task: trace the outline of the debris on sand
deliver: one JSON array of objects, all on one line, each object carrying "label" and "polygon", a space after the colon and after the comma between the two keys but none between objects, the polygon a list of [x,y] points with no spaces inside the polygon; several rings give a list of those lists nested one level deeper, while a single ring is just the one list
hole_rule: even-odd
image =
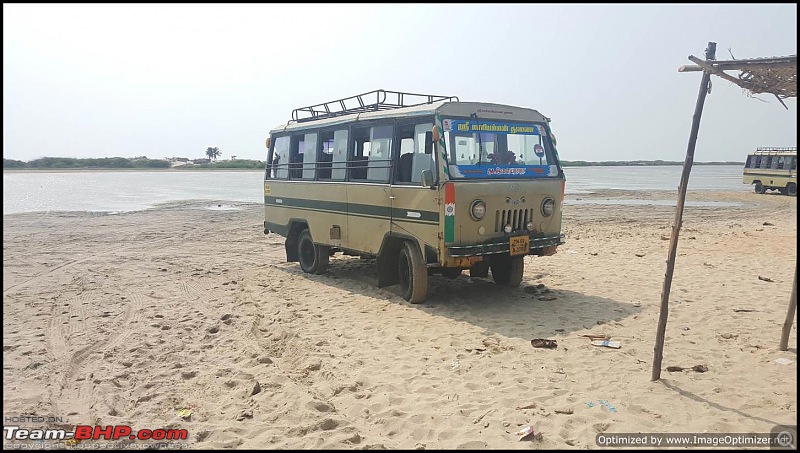
[{"label": "debris on sand", "polygon": [[531,345],[535,348],[542,348],[553,349],[557,348],[557,344],[556,340],[546,339],[531,339]]}]

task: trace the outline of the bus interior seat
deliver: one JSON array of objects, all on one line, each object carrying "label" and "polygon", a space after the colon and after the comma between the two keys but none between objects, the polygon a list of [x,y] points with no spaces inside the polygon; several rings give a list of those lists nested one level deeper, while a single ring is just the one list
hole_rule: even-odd
[{"label": "bus interior seat", "polygon": [[398,182],[412,182],[412,173],[413,153],[407,153],[400,156],[398,163]]}]

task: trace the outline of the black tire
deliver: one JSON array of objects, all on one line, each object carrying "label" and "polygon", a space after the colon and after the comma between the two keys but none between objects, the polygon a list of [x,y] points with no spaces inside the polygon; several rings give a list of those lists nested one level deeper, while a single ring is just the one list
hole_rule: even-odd
[{"label": "black tire", "polygon": [[487,278],[489,271],[489,265],[487,261],[481,261],[473,264],[470,268],[470,278]]},{"label": "black tire", "polygon": [[766,187],[759,181],[755,181],[755,185],[754,189],[755,193],[760,194],[764,194],[766,191]]},{"label": "black tire", "polygon": [[796,184],[794,183],[789,183],[786,188],[786,191],[789,196],[797,196],[797,191]]},{"label": "black tire", "polygon": [[330,248],[326,246],[314,244],[308,229],[304,229],[300,234],[298,240],[298,257],[301,268],[305,273],[322,274],[327,270],[329,262]]},{"label": "black tire", "polygon": [[428,276],[426,264],[418,247],[411,242],[405,241],[402,246],[399,253],[398,272],[398,279],[402,297],[410,303],[415,304],[423,302],[426,298],[428,286]]},{"label": "black tire", "polygon": [[523,256],[512,257],[507,255],[502,256],[497,256],[493,257],[490,265],[493,279],[496,284],[511,287],[518,287],[521,283],[524,271],[524,263]]},{"label": "black tire", "polygon": [[441,274],[445,277],[449,279],[454,279],[461,275],[462,271],[460,268],[442,268],[441,270]]}]

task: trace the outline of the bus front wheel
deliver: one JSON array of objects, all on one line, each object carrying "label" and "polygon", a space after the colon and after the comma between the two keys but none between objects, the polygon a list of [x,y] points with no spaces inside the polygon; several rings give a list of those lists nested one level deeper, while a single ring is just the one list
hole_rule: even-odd
[{"label": "bus front wheel", "polygon": [[796,188],[796,184],[794,183],[789,183],[786,188],[787,194],[790,196],[795,196],[797,195]]},{"label": "bus front wheel", "polygon": [[330,251],[329,247],[321,245],[314,244],[308,229],[304,229],[300,234],[298,240],[298,257],[301,268],[305,273],[322,274],[327,270],[329,262]]},{"label": "bus front wheel", "polygon": [[513,257],[506,255],[504,256],[494,256],[491,261],[490,265],[493,279],[497,284],[512,287],[518,287],[522,280],[524,269],[524,263],[523,256]]},{"label": "bus front wheel", "polygon": [[423,302],[426,298],[428,286],[428,276],[426,264],[418,247],[410,241],[405,241],[400,249],[398,266],[399,276],[399,281],[402,297],[410,303],[415,304]]},{"label": "bus front wheel", "polygon": [[755,193],[760,194],[764,194],[766,191],[766,189],[760,181],[757,181],[756,180],[754,189]]}]

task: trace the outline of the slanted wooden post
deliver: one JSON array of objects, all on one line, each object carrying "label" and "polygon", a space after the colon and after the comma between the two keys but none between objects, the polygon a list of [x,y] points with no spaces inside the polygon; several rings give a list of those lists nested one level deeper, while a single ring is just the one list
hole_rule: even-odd
[{"label": "slanted wooden post", "polygon": [[[658,327],[654,352],[654,357],[651,380],[656,381],[660,379],[663,350],[668,313],[668,308],[670,291],[675,262],[679,233],[682,222],[682,217],[689,177],[692,165],[700,121],[706,96],[709,90],[709,84],[711,75],[710,71],[704,71],[695,108],[688,146],[680,183],[674,224],[672,229],[665,278],[663,285]],[[705,52],[706,61],[715,59],[716,42],[709,42]]]},{"label": "slanted wooden post", "polygon": [[779,349],[785,352],[788,348],[788,343],[791,327],[793,323],[795,315],[797,303],[797,270],[796,268],[794,279],[787,316],[782,329],[782,335]]}]

